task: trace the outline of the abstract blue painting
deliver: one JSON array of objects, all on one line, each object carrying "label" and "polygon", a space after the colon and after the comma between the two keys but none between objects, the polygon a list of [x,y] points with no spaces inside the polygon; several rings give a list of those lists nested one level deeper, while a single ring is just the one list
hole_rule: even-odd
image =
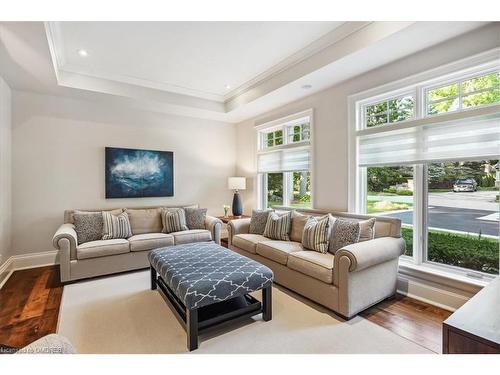
[{"label": "abstract blue painting", "polygon": [[173,152],[105,147],[105,170],[106,198],[126,198],[149,197],[160,197],[173,196]]}]

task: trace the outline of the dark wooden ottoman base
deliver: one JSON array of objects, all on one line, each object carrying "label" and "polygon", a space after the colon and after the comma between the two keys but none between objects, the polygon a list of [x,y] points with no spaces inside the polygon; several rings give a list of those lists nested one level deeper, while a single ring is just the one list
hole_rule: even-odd
[{"label": "dark wooden ottoman base", "polygon": [[228,300],[194,309],[188,309],[178,297],[173,292],[159,275],[153,267],[150,267],[151,275],[151,289],[154,290],[158,289],[160,293],[172,310],[182,326],[186,330],[187,338],[187,345],[189,352],[198,348],[198,335],[208,330],[262,313],[262,317],[264,321],[268,321],[272,319],[272,286],[262,289],[262,303],[248,294],[236,297]]}]

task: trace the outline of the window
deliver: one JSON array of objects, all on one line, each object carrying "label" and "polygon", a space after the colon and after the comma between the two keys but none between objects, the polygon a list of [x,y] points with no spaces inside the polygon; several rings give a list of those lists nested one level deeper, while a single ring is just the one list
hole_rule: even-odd
[{"label": "window", "polygon": [[494,72],[486,74],[438,87],[427,89],[426,101],[427,115],[433,115],[456,111],[498,103],[500,102],[500,72]]},{"label": "window", "polygon": [[402,223],[402,234],[406,244],[406,250],[404,255],[412,257],[413,253],[413,212],[414,200],[413,196],[414,184],[414,172],[412,166],[393,166],[389,167],[371,167],[367,168],[367,184],[366,213],[374,215],[379,215],[395,217],[401,219]]},{"label": "window", "polygon": [[426,165],[427,173],[427,261],[495,275],[499,273],[499,243],[498,214],[499,204],[495,201],[499,191],[495,187],[495,175],[488,166],[496,165],[499,160],[478,160],[476,161],[448,161],[436,163],[430,163]]},{"label": "window", "polygon": [[257,154],[257,180],[259,187],[259,202],[261,208],[283,206],[301,208],[312,208],[310,160],[311,121],[312,115],[311,110],[270,123],[258,126],[258,138],[259,142]]},{"label": "window", "polygon": [[365,109],[365,117],[366,127],[370,127],[403,121],[410,119],[414,117],[414,110],[415,100],[412,95],[407,95],[402,97],[387,100],[366,106]]},{"label": "window", "polygon": [[265,140],[264,144],[266,148],[269,148],[282,145],[283,143],[283,130],[279,129],[281,130],[272,131],[262,134],[265,138]]},{"label": "window", "polygon": [[310,125],[307,121],[306,123],[296,125],[288,126],[287,129],[288,139],[288,143],[295,143],[304,141],[308,141],[310,138]]},{"label": "window", "polygon": [[[406,243],[405,261],[430,269],[438,269],[468,277],[489,279],[499,273],[499,182],[495,172],[499,165],[500,144],[500,69],[498,61],[485,60],[479,67],[469,66],[462,71],[448,72],[441,77],[429,77],[434,71],[421,74],[427,79],[420,81],[414,77],[393,84],[394,91],[386,93],[364,93],[350,99],[351,107],[356,113],[351,140],[353,160],[351,182],[355,184],[354,197],[350,198],[349,209],[362,213],[395,217],[402,220],[402,235]],[[405,121],[401,126],[382,126]]]}]

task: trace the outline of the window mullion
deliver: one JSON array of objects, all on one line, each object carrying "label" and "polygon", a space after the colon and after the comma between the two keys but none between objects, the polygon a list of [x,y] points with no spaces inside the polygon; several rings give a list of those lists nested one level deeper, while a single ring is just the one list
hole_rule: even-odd
[{"label": "window mullion", "polygon": [[424,165],[420,164],[414,165],[414,200],[413,223],[413,258],[416,265],[422,264],[425,258],[425,228],[426,224],[425,205],[426,197]]}]

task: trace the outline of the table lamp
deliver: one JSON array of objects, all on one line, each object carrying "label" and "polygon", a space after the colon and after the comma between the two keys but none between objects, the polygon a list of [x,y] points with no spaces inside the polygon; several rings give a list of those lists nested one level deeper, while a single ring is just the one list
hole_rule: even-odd
[{"label": "table lamp", "polygon": [[233,216],[241,216],[243,211],[241,199],[239,192],[239,190],[243,190],[246,189],[246,181],[245,177],[228,177],[228,189],[234,190],[234,193],[232,205],[232,210]]}]

